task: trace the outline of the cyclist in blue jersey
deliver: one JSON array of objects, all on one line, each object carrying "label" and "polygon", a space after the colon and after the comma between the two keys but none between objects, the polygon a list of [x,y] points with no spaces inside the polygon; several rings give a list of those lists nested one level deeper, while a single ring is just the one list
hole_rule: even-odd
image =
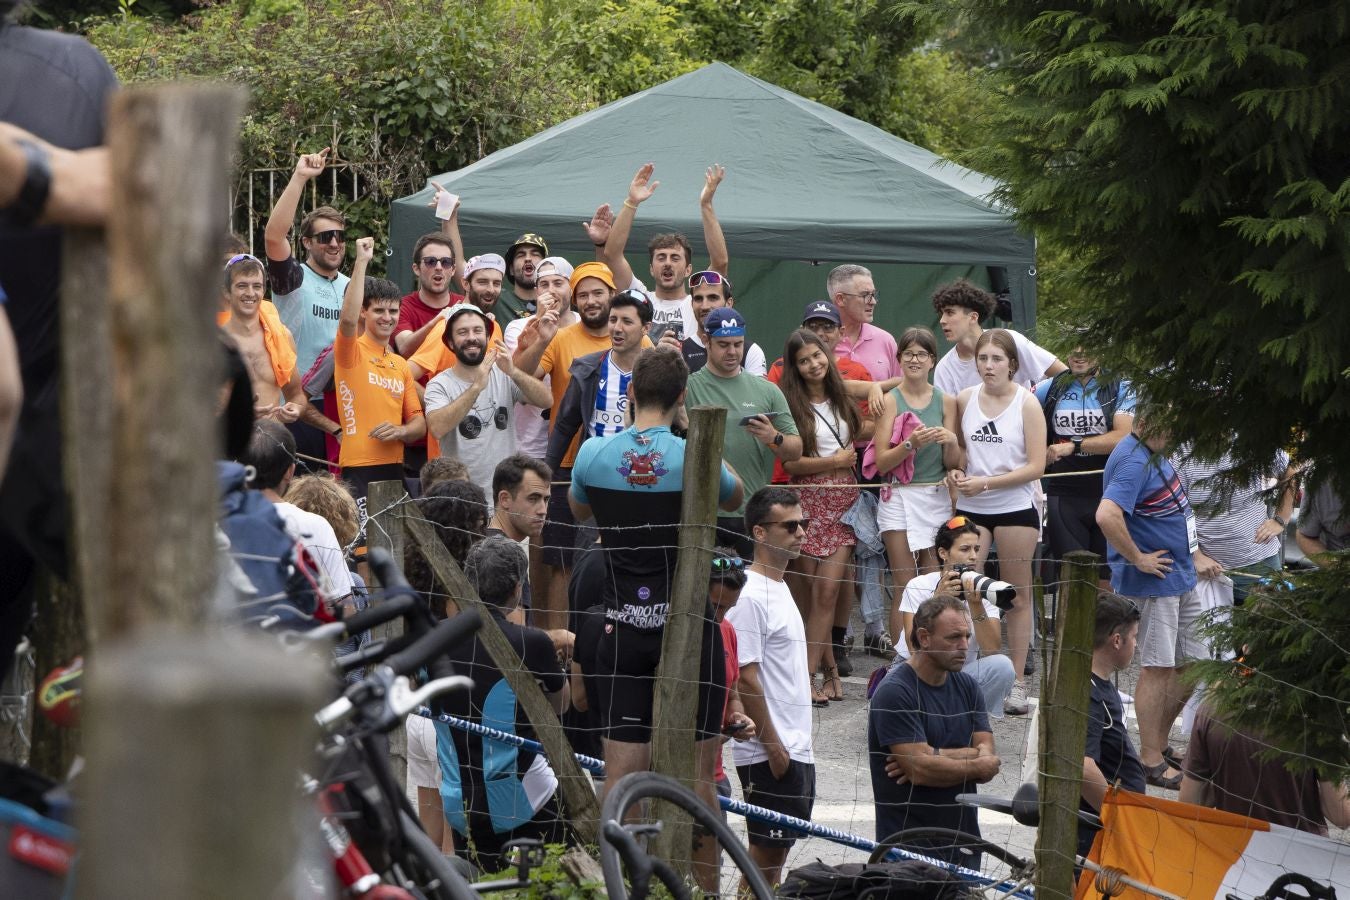
[{"label": "cyclist in blue jersey", "polygon": [[[630,379],[634,425],[615,435],[593,438],[581,445],[572,474],[569,502],[578,523],[594,516],[602,543],[605,619],[599,641],[583,664],[594,677],[597,695],[590,704],[601,716],[608,784],[617,783],[627,773],[649,769],[654,686],[676,561],[684,474],[685,441],[671,434],[670,425],[683,405],[688,369],[678,352],[663,348],[640,353]],[[718,810],[713,767],[721,748],[720,733],[727,684],[720,633],[710,610],[705,610],[701,641],[697,727],[697,791],[713,811]],[[704,838],[695,842],[696,871],[705,890],[716,887],[716,842]],[[721,509],[737,509],[743,496],[740,480],[723,462],[718,493]]]}]

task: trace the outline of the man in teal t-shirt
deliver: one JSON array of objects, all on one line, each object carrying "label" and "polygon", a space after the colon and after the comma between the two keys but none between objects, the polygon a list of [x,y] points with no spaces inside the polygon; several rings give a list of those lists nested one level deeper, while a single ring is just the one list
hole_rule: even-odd
[{"label": "man in teal t-shirt", "polygon": [[[736,308],[718,308],[710,313],[703,326],[708,338],[707,365],[690,376],[686,394],[686,407],[717,406],[728,411],[723,454],[724,460],[742,479],[747,497],[771,481],[775,457],[785,462],[795,460],[802,455],[802,443],[785,398],[778,387],[759,376],[747,374],[741,369],[747,324],[743,312]],[[718,517],[719,541],[734,543],[745,559],[753,558],[752,547],[745,533],[742,504],[733,515]]]}]

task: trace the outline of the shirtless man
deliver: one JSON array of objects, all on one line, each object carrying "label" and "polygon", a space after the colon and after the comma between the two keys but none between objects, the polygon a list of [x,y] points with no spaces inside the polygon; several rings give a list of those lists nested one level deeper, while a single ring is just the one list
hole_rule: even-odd
[{"label": "shirtless man", "polygon": [[232,337],[248,369],[252,383],[256,416],[290,423],[302,419],[317,425],[317,409],[311,412],[300,383],[294,339],[287,328],[274,316],[261,315],[266,281],[262,263],[250,255],[240,254],[226,266],[224,277],[224,294],[229,316],[222,329]]}]

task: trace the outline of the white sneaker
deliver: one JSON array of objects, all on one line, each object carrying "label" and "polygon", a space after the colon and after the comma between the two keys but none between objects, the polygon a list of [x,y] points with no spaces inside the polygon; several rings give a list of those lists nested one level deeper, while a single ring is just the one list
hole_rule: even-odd
[{"label": "white sneaker", "polygon": [[1003,708],[1004,714],[1016,716],[1025,715],[1029,712],[1029,705],[1025,681],[1015,681],[1009,696],[1005,699]]}]

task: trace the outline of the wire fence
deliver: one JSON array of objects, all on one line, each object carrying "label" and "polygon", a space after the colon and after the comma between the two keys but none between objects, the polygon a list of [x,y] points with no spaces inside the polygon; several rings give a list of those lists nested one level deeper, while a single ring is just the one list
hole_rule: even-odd
[{"label": "wire fence", "polygon": [[[873,672],[864,670],[844,680],[843,701],[813,707],[810,683],[801,683],[793,692],[775,698],[773,707],[785,715],[810,716],[809,739],[815,770],[814,804],[807,817],[814,825],[791,847],[787,868],[819,858],[828,861],[857,861],[870,842],[886,837],[878,832],[878,787],[884,784],[884,756],[869,744],[869,729],[880,712],[869,708],[866,681]],[[553,835],[567,830],[567,811],[546,801],[556,794],[557,773],[540,774],[545,764],[531,740],[528,723],[514,720],[515,709],[488,722],[480,698],[460,698],[445,709],[457,723],[464,722],[482,743],[458,756],[460,799],[444,795],[446,755],[435,751],[447,737],[432,735],[430,756],[436,771],[422,786],[446,806],[459,802],[487,821],[516,822],[520,828]],[[1021,782],[1064,779],[1064,771],[1082,770],[1082,755],[1048,754],[1041,719],[1047,714],[1040,701],[1049,693],[1051,671],[1066,667],[1046,613],[1045,597],[1065,595],[1072,582],[1051,576],[1035,583],[1034,640],[1040,653],[1036,677],[1030,678],[1031,714],[990,719],[995,754],[1001,759],[996,774],[973,790],[996,796],[1010,796]],[[581,594],[571,593],[567,611],[575,634],[556,646],[555,675],[563,666],[573,698],[585,697],[586,711],[571,710],[561,718],[571,746],[587,770],[587,789],[603,789],[604,717],[593,705],[597,697],[586,688],[595,633],[605,627],[602,597],[617,588],[611,567],[602,563],[609,551],[602,543],[554,549],[576,553],[579,562],[592,555],[602,562],[588,565],[598,578]],[[1251,748],[1289,754],[1279,743],[1258,735],[1241,735],[1251,742],[1239,744],[1203,717],[1203,736],[1206,765],[1211,782],[1256,777],[1268,779],[1282,771],[1282,763],[1258,763]],[[1140,670],[1136,659],[1109,677],[1120,705],[1104,704],[1098,695],[1070,710],[1086,723],[1094,718],[1109,729],[1120,715],[1133,746],[1139,747],[1137,704]],[[422,515],[419,500],[406,492],[390,506],[374,511],[367,530],[386,542],[405,543],[391,531],[402,516],[425,523],[460,548],[481,538],[484,528],[433,520]],[[1262,792],[1259,782],[1246,791],[1249,816],[1279,819],[1285,807],[1297,807],[1303,792],[1324,790],[1314,779],[1286,774],[1281,790]],[[982,811],[975,818],[986,839],[1014,853],[1029,857],[1035,852],[1036,830],[1013,822],[1006,815]],[[735,763],[735,740],[728,740],[718,755],[723,759],[722,808],[737,813],[754,812],[753,790],[747,795]],[[1345,833],[1333,827],[1330,868],[1319,870],[1292,846],[1282,864],[1286,870],[1331,880],[1339,877],[1350,855]],[[1186,754],[1193,719],[1177,711],[1167,730],[1167,747],[1179,757]],[[1205,866],[1200,850],[1188,864],[1185,851],[1166,844],[1160,831],[1152,854],[1172,867]],[[505,776],[524,785],[506,812],[489,809],[494,787]],[[1308,828],[1322,827],[1342,814],[1331,792],[1320,808],[1308,809]],[[804,584],[855,580],[870,571],[851,560],[844,564],[842,579],[830,579],[807,572],[799,574]],[[1343,703],[1309,685],[1288,684],[1289,692],[1311,703]],[[461,599],[441,585],[425,585],[424,594],[434,609]],[[966,721],[969,712],[949,713],[922,707],[917,711],[927,720]],[[883,591],[888,612],[896,608],[903,585],[891,585],[883,568]],[[1273,604],[1259,609],[1274,623],[1289,612]],[[800,637],[788,643],[785,653],[806,654],[807,642]],[[1092,667],[1091,650],[1073,650],[1083,671]],[[1336,643],[1326,632],[1308,622],[1310,639]],[[685,726],[680,737],[692,744],[708,737]],[[1074,848],[1061,845],[1047,850],[1071,859]],[[684,685],[690,691],[707,691],[708,684],[701,681]],[[514,756],[488,747],[503,742],[513,748]],[[653,725],[664,733],[680,726],[662,721]],[[486,526],[487,506],[477,516],[464,515]],[[1028,561],[1039,571],[1044,561],[1039,553]],[[1148,789],[1153,796],[1176,797],[1155,787]],[[1006,638],[997,653],[980,653],[985,657],[1007,653]],[[652,548],[677,553],[677,545],[658,545]],[[886,660],[874,659],[876,669],[894,665]],[[546,592],[535,586],[536,608]],[[651,643],[636,643],[640,652],[650,652]],[[744,825],[736,825],[742,835],[754,833]],[[722,882],[727,884],[733,873],[724,870]],[[909,803],[919,809],[924,803],[911,797]],[[932,811],[940,816],[943,804],[935,803]],[[630,636],[621,628],[616,641]],[[1217,647],[1210,650],[1217,655],[1229,652]],[[472,835],[459,835],[461,840],[476,841]],[[410,732],[410,759],[415,744]],[[708,547],[716,540],[708,531]],[[1258,669],[1254,677],[1270,677]]]}]

